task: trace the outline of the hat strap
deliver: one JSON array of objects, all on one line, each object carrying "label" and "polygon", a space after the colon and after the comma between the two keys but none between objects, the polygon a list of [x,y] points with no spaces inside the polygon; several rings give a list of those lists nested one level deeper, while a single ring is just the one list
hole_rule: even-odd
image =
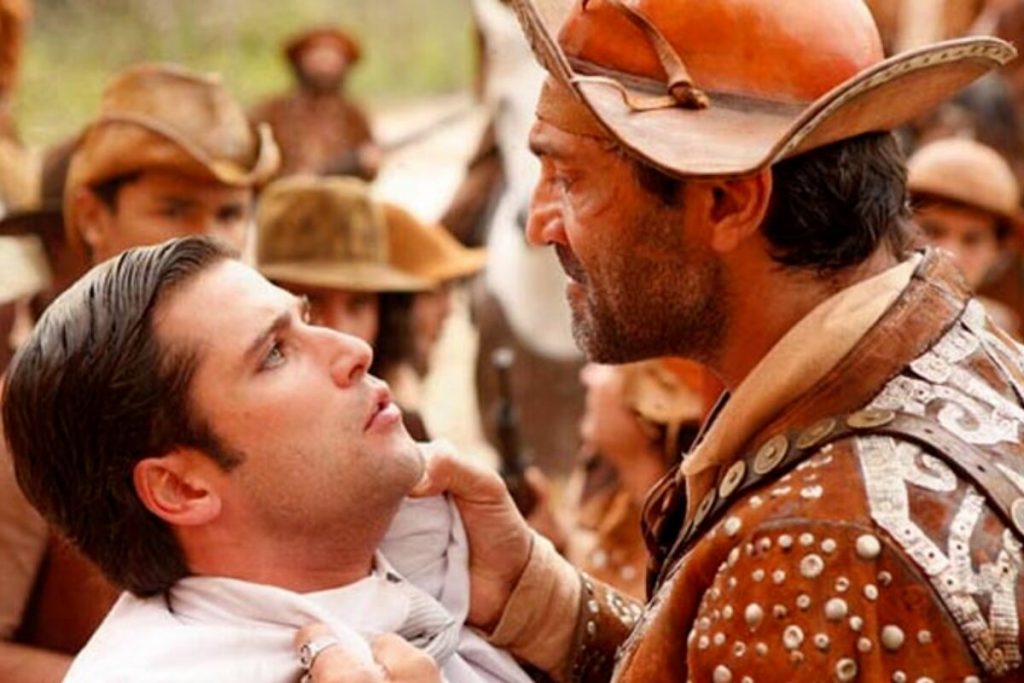
[{"label": "hat strap", "polygon": [[[641,30],[655,51],[660,63],[668,78],[667,90],[669,97],[645,98],[640,99],[630,95],[626,89],[612,79],[600,77],[584,77],[579,80],[611,81],[617,85],[628,106],[638,111],[678,106],[688,109],[704,109],[710,107],[710,100],[706,93],[695,85],[682,59],[665,37],[649,19],[621,0],[604,0],[624,14],[635,26]],[[585,10],[590,0],[583,0],[583,7]]]}]

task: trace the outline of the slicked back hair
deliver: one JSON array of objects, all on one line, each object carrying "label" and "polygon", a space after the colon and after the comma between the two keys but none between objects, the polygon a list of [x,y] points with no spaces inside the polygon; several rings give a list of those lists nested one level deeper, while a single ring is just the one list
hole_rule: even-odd
[{"label": "slicked back hair", "polygon": [[188,573],[182,550],[170,527],[142,505],[133,483],[134,466],[144,458],[163,456],[178,446],[198,448],[228,470],[240,460],[221,446],[205,423],[189,406],[189,388],[196,365],[195,351],[187,348],[163,348],[154,330],[154,311],[180,288],[217,263],[236,257],[230,248],[208,237],[187,237],[152,247],[132,249],[96,267],[52,304],[10,365],[3,397],[3,422],[19,484],[32,504],[116,584],[142,596],[159,594]]}]

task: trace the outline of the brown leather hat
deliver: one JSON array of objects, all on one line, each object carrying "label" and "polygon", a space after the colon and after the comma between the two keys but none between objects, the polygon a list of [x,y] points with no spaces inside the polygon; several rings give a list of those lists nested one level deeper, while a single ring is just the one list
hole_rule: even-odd
[{"label": "brown leather hat", "polygon": [[69,168],[64,198],[66,227],[70,246],[84,253],[85,248],[74,211],[74,194],[79,188],[142,170],[165,170],[238,187],[256,187],[268,181],[280,165],[280,154],[267,123],[253,129],[240,104],[227,92],[217,75],[201,75],[173,65],[144,64],[131,67],[116,76],[104,90],[99,116],[87,126],[79,140]]},{"label": "brown leather hat", "polygon": [[257,267],[269,279],[297,284],[346,290],[374,292],[397,291],[424,291],[432,287],[434,283],[399,270],[390,263],[388,227],[381,206],[371,198],[367,184],[355,178],[297,175],[276,181],[268,186],[261,196],[257,218]]},{"label": "brown leather hat", "polygon": [[361,57],[361,49],[357,41],[348,34],[335,27],[318,27],[303,32],[290,38],[285,45],[284,54],[293,67],[298,69],[299,57],[304,50],[315,44],[327,44],[335,47],[343,54],[350,65],[359,61]]},{"label": "brown leather hat", "polygon": [[915,196],[949,201],[983,210],[1007,221],[1016,229],[1020,229],[1022,219],[1020,207],[1021,191],[1017,179],[1009,165],[995,150],[973,140],[958,138],[949,138],[933,142],[919,149],[908,161],[908,190]]},{"label": "brown leather hat", "polygon": [[440,225],[429,225],[422,222],[406,210],[393,204],[384,203],[383,208],[388,228],[392,265],[415,276],[438,283],[469,276],[482,270],[486,262],[486,249],[465,247]]},{"label": "brown leather hat", "polygon": [[552,75],[537,116],[559,116],[558,93],[592,117],[594,126],[644,162],[679,177],[724,177],[748,175],[786,158],[862,133],[890,130],[929,109],[981,75],[1008,62],[1017,52],[1008,43],[990,37],[954,40],[884,59],[879,33],[863,0],[700,0],[511,0],[539,61]]}]

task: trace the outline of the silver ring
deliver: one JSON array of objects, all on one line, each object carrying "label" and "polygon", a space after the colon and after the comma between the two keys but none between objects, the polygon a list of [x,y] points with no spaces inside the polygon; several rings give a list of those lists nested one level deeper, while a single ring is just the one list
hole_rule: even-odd
[{"label": "silver ring", "polygon": [[338,638],[332,635],[318,637],[302,644],[299,649],[299,663],[303,670],[307,672],[313,667],[316,659],[323,651],[332,647],[340,645]]}]

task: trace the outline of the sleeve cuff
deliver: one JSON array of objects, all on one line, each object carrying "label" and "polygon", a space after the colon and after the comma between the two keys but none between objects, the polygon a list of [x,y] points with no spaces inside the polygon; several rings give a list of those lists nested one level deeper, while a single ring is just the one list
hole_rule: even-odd
[{"label": "sleeve cuff", "polygon": [[554,674],[564,668],[573,648],[578,618],[580,612],[581,582],[579,572],[557,553],[549,541],[535,534],[531,554],[523,574],[510,597],[496,627],[487,640],[493,645],[505,650],[550,674]]}]

